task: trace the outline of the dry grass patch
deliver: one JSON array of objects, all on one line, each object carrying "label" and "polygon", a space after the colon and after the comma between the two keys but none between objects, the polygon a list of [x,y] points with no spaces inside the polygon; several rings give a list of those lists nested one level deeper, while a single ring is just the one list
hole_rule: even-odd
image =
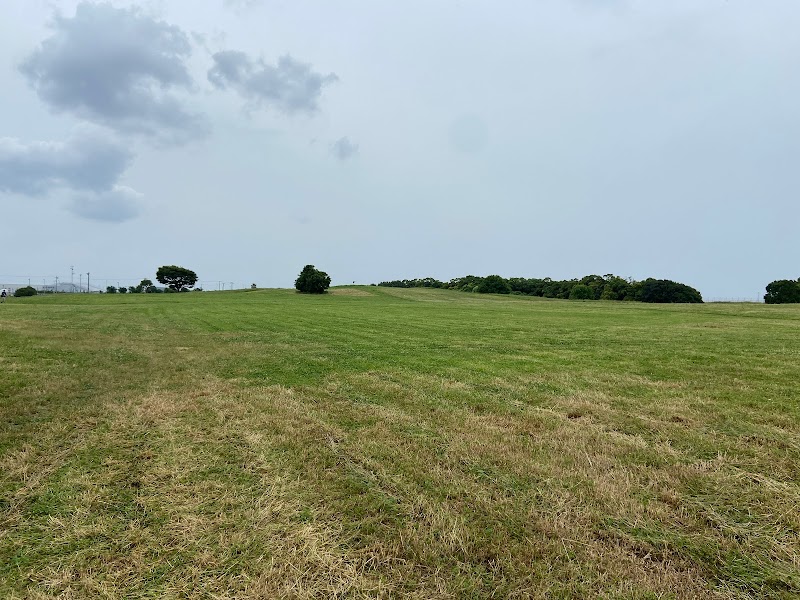
[{"label": "dry grass patch", "polygon": [[329,294],[336,296],[364,297],[368,297],[374,295],[368,291],[363,289],[353,288],[333,288],[328,291]]}]

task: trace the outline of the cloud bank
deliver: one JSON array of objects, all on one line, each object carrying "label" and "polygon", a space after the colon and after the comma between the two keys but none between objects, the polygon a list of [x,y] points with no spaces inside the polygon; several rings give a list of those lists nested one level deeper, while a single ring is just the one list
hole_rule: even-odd
[{"label": "cloud bank", "polygon": [[39,141],[26,143],[14,138],[0,138],[0,192],[18,194],[30,197],[43,197],[62,191],[68,191],[75,199],[70,209],[79,216],[107,221],[124,221],[137,215],[139,194],[129,188],[119,186],[118,181],[133,158],[132,152],[119,142],[97,132],[82,129],[65,142]]},{"label": "cloud bank", "polygon": [[77,7],[74,18],[57,15],[52,22],[53,35],[44,41],[18,68],[41,99],[55,111],[64,112],[123,133],[141,134],[163,142],[177,142],[195,138],[206,133],[206,126],[200,116],[187,112],[174,92],[189,89],[194,85],[185,63],[191,54],[191,45],[188,36],[179,28],[146,16],[136,9],[120,9],[107,3],[97,4],[82,2]]},{"label": "cloud bank", "polygon": [[0,138],[0,191],[36,196],[45,194],[55,187],[65,187],[98,191],[112,188],[132,160],[133,154],[115,140],[95,134],[82,132],[65,142],[40,141],[25,143],[13,138]]},{"label": "cloud bank", "polygon": [[280,57],[276,65],[270,65],[260,59],[253,60],[243,53],[236,51],[222,51],[213,55],[214,65],[208,72],[208,80],[218,89],[234,89],[254,108],[273,108],[286,114],[304,113],[312,114],[318,111],[320,98],[324,87],[339,80],[335,73],[325,75],[313,71],[310,64],[300,62],[288,55]]}]

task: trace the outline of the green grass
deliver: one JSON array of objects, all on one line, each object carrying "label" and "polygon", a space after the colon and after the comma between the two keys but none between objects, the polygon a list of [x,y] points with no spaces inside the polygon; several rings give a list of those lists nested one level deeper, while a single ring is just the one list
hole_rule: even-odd
[{"label": "green grass", "polygon": [[800,588],[800,307],[728,304],[655,306],[630,303],[552,301],[443,291],[353,287],[309,297],[286,290],[123,296],[62,295],[12,300],[0,306],[0,598],[40,598],[796,598]]}]

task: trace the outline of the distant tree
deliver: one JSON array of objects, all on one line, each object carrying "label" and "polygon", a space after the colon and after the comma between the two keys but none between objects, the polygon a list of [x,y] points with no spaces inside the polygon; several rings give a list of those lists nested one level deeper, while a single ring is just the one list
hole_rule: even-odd
[{"label": "distant tree", "polygon": [[330,285],[331,280],[328,274],[315,268],[313,265],[306,265],[301,272],[295,282],[295,286],[298,291],[302,293],[319,294],[325,293]]},{"label": "distant tree", "polygon": [[765,303],[769,304],[800,303],[800,280],[796,281],[788,280],[776,280],[766,286],[766,294],[764,298]]},{"label": "distant tree", "polygon": [[569,299],[574,300],[595,300],[595,291],[588,285],[580,283],[572,287],[570,292]]},{"label": "distant tree", "polygon": [[106,293],[112,294],[116,294],[117,292],[117,288],[114,286],[107,286],[106,289]]},{"label": "distant tree", "polygon": [[522,294],[541,297],[543,295],[544,281],[540,279],[529,279],[517,277],[508,279],[508,282],[513,292],[517,292]]},{"label": "distant tree", "polygon": [[119,287],[118,292],[118,293],[123,294],[127,293],[128,291],[129,290],[125,287]]},{"label": "distant tree", "polygon": [[588,286],[592,291],[592,298],[584,298],[587,299],[600,299],[606,285],[606,281],[604,277],[597,275],[589,275],[580,279],[579,284]]},{"label": "distant tree", "polygon": [[414,287],[439,288],[443,288],[447,285],[443,282],[431,277],[424,277],[426,278],[412,280],[414,281]]},{"label": "distant tree", "polygon": [[393,280],[391,281],[384,281],[376,285],[383,287],[405,288],[409,287],[406,280]]},{"label": "distant tree", "polygon": [[195,272],[185,268],[173,265],[161,266],[157,271],[156,277],[159,282],[178,292],[190,289],[196,284],[198,278]]},{"label": "distant tree", "polygon": [[511,287],[506,279],[498,275],[490,275],[483,278],[482,282],[475,287],[475,291],[479,293],[508,294],[512,291]]},{"label": "distant tree", "polygon": [[128,290],[131,293],[148,293],[148,289],[153,288],[153,282],[149,279],[145,278],[136,286],[129,286]]},{"label": "distant tree", "polygon": [[687,285],[678,283],[670,280],[658,280],[650,278],[637,284],[636,299],[642,302],[653,303],[702,303],[703,301],[699,291]]},{"label": "distant tree", "polygon": [[14,297],[27,297],[34,296],[38,293],[36,289],[30,286],[24,286],[26,287],[17,288],[14,293]]},{"label": "distant tree", "polygon": [[485,278],[477,276],[468,275],[460,278],[451,279],[447,286],[449,289],[453,289],[470,292],[476,291]]},{"label": "distant tree", "polygon": [[624,300],[628,297],[632,298],[632,293],[630,283],[621,277],[610,274],[606,274],[603,278],[605,282],[599,299],[606,300]]}]

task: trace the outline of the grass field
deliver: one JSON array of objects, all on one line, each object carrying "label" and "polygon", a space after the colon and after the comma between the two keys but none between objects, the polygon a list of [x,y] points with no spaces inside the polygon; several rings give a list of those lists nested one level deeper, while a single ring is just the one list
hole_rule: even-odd
[{"label": "grass field", "polygon": [[0,307],[0,598],[797,598],[800,591],[800,306],[728,305],[653,305],[480,296],[450,291],[352,287],[314,298],[283,290],[123,296],[63,295],[11,300]]}]

